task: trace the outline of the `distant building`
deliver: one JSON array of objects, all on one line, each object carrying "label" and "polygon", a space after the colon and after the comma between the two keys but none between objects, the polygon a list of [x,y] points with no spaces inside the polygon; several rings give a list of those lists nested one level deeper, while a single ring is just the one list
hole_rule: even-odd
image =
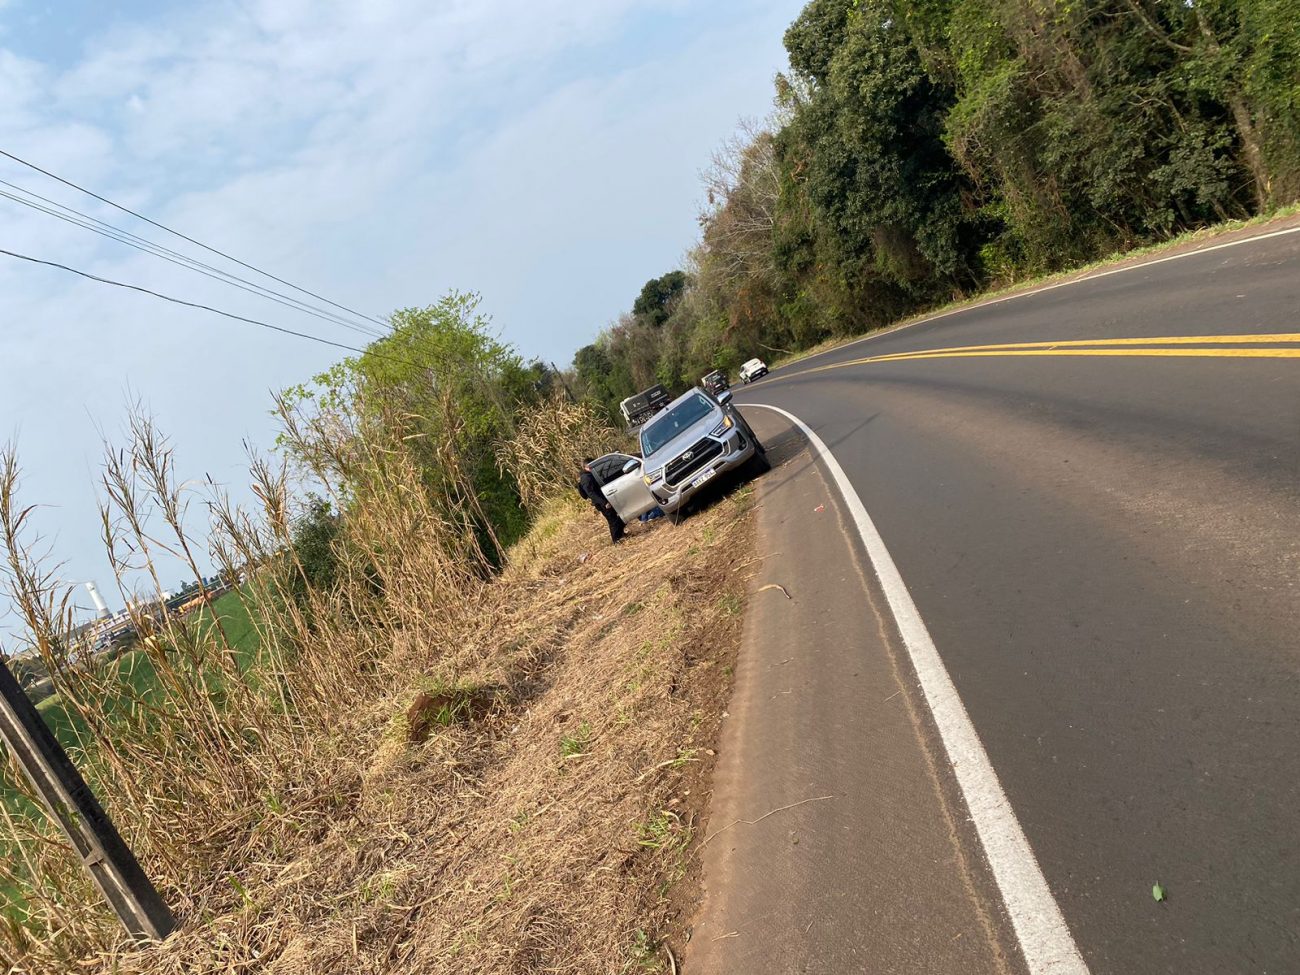
[{"label": "distant building", "polygon": [[112,615],[103,598],[100,594],[94,582],[87,581],[85,586],[89,593],[93,604],[94,604],[98,618],[103,619],[108,619]]}]

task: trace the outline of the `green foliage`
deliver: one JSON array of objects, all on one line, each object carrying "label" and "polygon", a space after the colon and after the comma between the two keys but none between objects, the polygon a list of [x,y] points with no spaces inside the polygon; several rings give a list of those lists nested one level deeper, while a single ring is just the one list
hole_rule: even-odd
[{"label": "green foliage", "polygon": [[[432,504],[440,498],[457,498],[468,488],[477,517],[476,529],[482,548],[494,558],[526,531],[527,521],[515,483],[496,463],[496,446],[513,435],[517,413],[549,395],[559,381],[554,371],[541,363],[526,364],[492,333],[489,320],[479,310],[479,296],[452,292],[432,306],[400,310],[390,317],[391,333],[369,345],[359,358],[345,360],[307,384],[286,392],[287,404],[319,414],[345,409],[358,423],[372,417],[390,428],[394,423],[420,469]],[[328,519],[319,511],[304,539],[318,554],[328,549]],[[331,458],[297,458],[315,470],[330,467]]]},{"label": "green foliage", "polygon": [[306,509],[292,525],[292,548],[302,573],[293,575],[296,583],[322,591],[333,589],[337,576],[339,560],[335,545],[339,543],[340,523],[329,502],[315,495],[309,495]]},{"label": "green foliage", "polygon": [[810,93],[778,139],[783,156],[800,167],[802,193],[809,199],[818,228],[835,242],[841,264],[867,287],[874,285],[922,296],[971,281],[970,243],[963,231],[971,216],[962,206],[965,184],[943,142],[944,119],[955,97],[949,86],[927,74],[915,45],[888,3],[814,0],[785,35],[793,71],[806,80]]},{"label": "green foliage", "polygon": [[633,314],[652,327],[662,326],[668,319],[675,303],[687,285],[687,276],[681,270],[675,270],[646,283],[633,305]]},{"label": "green foliage", "polygon": [[1036,0],[811,0],[784,35],[791,71],[776,78],[776,113],[766,127],[748,126],[721,148],[704,174],[707,205],[700,217],[702,235],[686,270],[649,281],[627,315],[574,358],[579,390],[613,415],[618,400],[657,381],[677,391],[714,368],[732,369],[745,358],[794,352],[831,337],[862,332],[978,289],[1082,263],[1220,221],[1256,214],[1300,199],[1300,8],[1295,0],[1091,0],[1087,3],[1043,3]]},{"label": "green foliage", "polygon": [[580,757],[585,754],[592,740],[592,733],[589,723],[584,721],[574,733],[560,737],[560,751],[562,759],[570,759]]}]

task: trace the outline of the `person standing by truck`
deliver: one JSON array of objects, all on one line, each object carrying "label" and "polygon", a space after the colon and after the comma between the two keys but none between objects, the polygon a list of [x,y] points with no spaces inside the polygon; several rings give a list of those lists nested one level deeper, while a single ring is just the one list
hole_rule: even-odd
[{"label": "person standing by truck", "polygon": [[625,535],[625,526],[623,520],[601,489],[600,483],[590,468],[594,458],[583,458],[583,471],[577,483],[577,488],[580,495],[585,498],[605,517],[609,527],[612,543],[618,543]]}]

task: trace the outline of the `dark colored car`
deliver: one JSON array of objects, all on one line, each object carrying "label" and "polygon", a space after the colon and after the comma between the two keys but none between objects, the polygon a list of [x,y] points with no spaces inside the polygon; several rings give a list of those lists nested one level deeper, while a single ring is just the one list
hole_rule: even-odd
[{"label": "dark colored car", "polygon": [[716,396],[723,391],[729,389],[730,385],[729,379],[725,371],[720,370],[716,370],[704,376],[701,380],[701,386],[709,393]]},{"label": "dark colored car", "polygon": [[635,429],[655,415],[670,401],[671,397],[663,386],[656,384],[648,389],[625,399],[620,404],[620,409],[629,427]]}]

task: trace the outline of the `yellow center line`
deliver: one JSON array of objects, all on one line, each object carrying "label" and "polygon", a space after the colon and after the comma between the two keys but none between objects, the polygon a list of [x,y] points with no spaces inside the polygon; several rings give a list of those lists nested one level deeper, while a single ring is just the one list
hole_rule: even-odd
[{"label": "yellow center line", "polygon": [[1076,347],[1150,345],[1154,346],[1173,345],[1219,345],[1300,343],[1300,333],[1265,333],[1261,334],[1106,338],[1085,340],[1057,340],[950,347],[946,347],[928,351],[960,351],[1014,349],[1046,347],[1059,348]]},{"label": "yellow center line", "polygon": [[[821,366],[791,374],[795,376],[858,365],[914,359],[1031,356],[1250,358],[1300,358],[1300,347],[1300,333],[1271,333],[1267,334],[1178,336],[1008,343],[977,346],[962,346],[877,355]],[[1228,346],[1264,344],[1278,346],[1273,348],[1190,348],[1177,346]]]},{"label": "yellow center line", "polygon": [[1035,356],[1192,357],[1228,358],[1232,357],[1251,358],[1300,358],[1300,347],[1268,349],[1253,348],[1231,349],[1172,348],[1165,349],[1148,348],[1042,349],[1000,350],[938,351],[885,357],[863,361],[891,361],[916,358],[926,359],[939,358]]}]

